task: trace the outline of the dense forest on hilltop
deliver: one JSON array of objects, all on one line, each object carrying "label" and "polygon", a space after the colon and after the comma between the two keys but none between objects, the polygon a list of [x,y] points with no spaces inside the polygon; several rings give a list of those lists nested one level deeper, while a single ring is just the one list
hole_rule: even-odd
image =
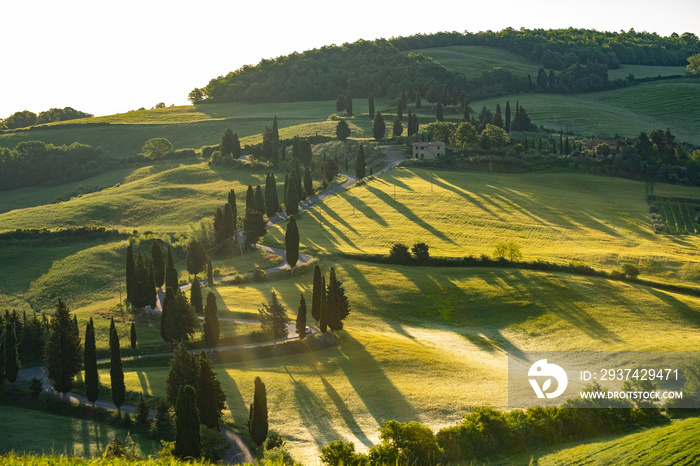
[{"label": "dense forest on hilltop", "polygon": [[[377,97],[396,98],[405,89],[426,94],[429,89],[450,89],[450,95],[466,95],[475,99],[515,92],[543,91],[552,92],[578,92],[595,91],[629,84],[623,81],[611,83],[606,72],[623,64],[680,66],[686,64],[687,57],[700,52],[700,43],[697,36],[691,33],[666,37],[644,32],[603,32],[581,29],[549,30],[507,29],[499,32],[459,33],[440,33],[369,41],[361,40],[351,44],[335,45],[262,61],[258,65],[248,66],[212,80],[203,88],[195,88],[189,96],[192,103],[223,102],[279,102],[333,99],[348,92],[355,97],[368,97],[371,92]],[[549,70],[548,85],[537,85],[537,76],[515,76],[506,69],[485,70],[480,76],[468,80],[461,74],[450,71],[440,64],[412,50],[456,45],[480,45],[504,49],[539,63],[542,71]]]}]

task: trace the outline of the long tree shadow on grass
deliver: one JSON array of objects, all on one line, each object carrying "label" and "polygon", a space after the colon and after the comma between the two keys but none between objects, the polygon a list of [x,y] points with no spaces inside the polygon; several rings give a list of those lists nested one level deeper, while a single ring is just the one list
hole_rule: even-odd
[{"label": "long tree shadow on grass", "polygon": [[335,220],[339,223],[345,228],[355,234],[358,234],[357,230],[353,227],[343,218],[339,215],[325,203],[319,203],[316,207],[324,212],[327,215]]},{"label": "long tree shadow on grass", "polygon": [[378,424],[383,425],[386,420],[394,419],[404,422],[420,420],[419,414],[411,404],[386,375],[385,368],[377,362],[369,351],[349,333],[345,332],[342,345],[342,353],[346,358],[339,357],[337,361],[341,369]]},{"label": "long tree shadow on grass", "polygon": [[299,380],[293,380],[293,391],[298,409],[301,425],[305,427],[310,433],[319,449],[323,446],[332,441],[342,438],[330,421],[330,417],[327,408],[311,390],[307,387],[305,383]]},{"label": "long tree shadow on grass", "polygon": [[645,287],[648,292],[668,305],[677,312],[677,316],[681,319],[684,325],[689,325],[698,329],[700,329],[700,310],[696,309],[693,309],[670,294],[651,287]]},{"label": "long tree shadow on grass", "polygon": [[217,375],[221,382],[222,388],[226,395],[226,402],[236,425],[241,429],[245,428],[248,417],[249,410],[248,405],[243,398],[236,382],[225,369],[221,367],[215,368]]},{"label": "long tree shadow on grass", "polygon": [[329,397],[336,406],[337,409],[347,426],[356,437],[359,440],[366,446],[370,448],[373,444],[364,433],[362,429],[356,421],[353,415],[342,398],[328,381],[324,377],[320,377],[326,391]]},{"label": "long tree shadow on grass", "polygon": [[383,227],[388,226],[388,223],[373,209],[358,197],[347,195],[347,200],[354,208],[358,210],[363,214],[370,220],[375,222],[379,225]]},{"label": "long tree shadow on grass", "polygon": [[368,184],[367,189],[373,194],[381,200],[385,202],[387,206],[393,207],[397,212],[405,217],[409,221],[421,227],[434,236],[446,242],[457,245],[452,239],[411,211],[406,205],[394,200],[390,195],[379,189]]},{"label": "long tree shadow on grass", "polygon": [[327,220],[323,211],[319,209],[313,209],[308,211],[310,216],[320,224],[322,232],[330,242],[336,246],[338,246],[342,243],[339,241],[344,241],[348,246],[355,247],[354,242],[348,238],[346,234]]}]

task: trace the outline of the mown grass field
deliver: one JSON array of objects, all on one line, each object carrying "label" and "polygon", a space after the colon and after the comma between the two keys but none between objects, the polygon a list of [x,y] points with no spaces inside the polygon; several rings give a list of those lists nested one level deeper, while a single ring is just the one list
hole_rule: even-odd
[{"label": "mown grass field", "polygon": [[496,67],[503,68],[518,76],[525,76],[529,74],[536,77],[540,65],[534,61],[508,51],[488,46],[448,46],[414,50],[410,53],[418,53],[431,58],[449,70],[458,72],[463,74],[469,79],[475,78],[485,71],[489,71]]},{"label": "mown grass field", "polygon": [[[215,368],[226,392],[230,411],[225,416],[244,431],[255,377],[260,375],[267,387],[271,429],[284,434],[296,458],[312,465],[322,445],[339,438],[353,441],[363,449],[378,441],[378,430],[386,419],[417,420],[437,429],[458,422],[466,411],[475,406],[506,407],[507,365],[506,353],[537,350],[692,350],[700,345],[700,299],[637,285],[596,278],[516,270],[466,269],[379,266],[346,260],[333,261],[326,259],[321,265],[325,274],[333,265],[351,300],[352,312],[340,337],[341,346],[322,351],[241,363],[219,364]],[[308,275],[270,284],[217,287],[221,315],[256,312],[273,288],[293,317],[302,291],[310,301],[312,276]],[[162,395],[167,368],[129,368],[126,374],[127,389]],[[107,368],[99,373],[103,384],[110,380]]]},{"label": "mown grass field", "polygon": [[[700,276],[700,265],[696,253],[699,244],[696,236],[654,235],[651,230],[644,183],[616,178],[561,172],[526,174],[505,174],[400,168],[333,197],[303,214],[298,222],[303,248],[309,251],[387,254],[393,242],[402,242],[410,246],[417,242],[425,242],[434,256],[491,255],[496,242],[513,241],[520,245],[524,260],[541,260],[565,263],[576,261],[604,270],[621,269],[623,262],[639,266],[643,276],[675,282],[696,283]],[[658,184],[655,192],[660,196],[698,197],[700,189]],[[283,225],[269,230],[270,242],[283,243]]]},{"label": "mown grass field", "polygon": [[[700,460],[700,454],[697,449],[692,446],[697,444],[697,439],[700,432],[700,419],[695,418],[677,422],[668,426],[653,428],[636,433],[607,440],[580,445],[540,456],[534,456],[534,464],[544,466],[552,466],[576,464],[583,464],[595,466],[624,465],[675,465],[682,464],[686,465],[697,464]],[[528,457],[517,461],[492,462],[491,464],[521,464],[529,462]]]},{"label": "mown grass field", "polygon": [[568,131],[587,137],[609,138],[618,135],[634,139],[642,130],[648,134],[653,130],[670,128],[677,141],[700,145],[700,136],[696,130],[700,120],[700,108],[695,104],[700,98],[700,84],[681,80],[646,83],[616,90],[593,93],[559,95],[553,94],[523,94],[480,101],[470,104],[478,114],[484,105],[493,110],[498,102],[504,108],[507,99],[512,106],[516,100],[525,108],[534,124],[559,131]]},{"label": "mown grass field", "polygon": [[0,455],[9,453],[38,455],[51,454],[81,457],[101,457],[109,444],[116,436],[124,443],[128,433],[135,443],[134,448],[144,456],[156,455],[162,448],[159,442],[137,434],[129,434],[128,429],[115,427],[94,421],[73,418],[10,406],[3,406],[0,410],[0,423],[3,427],[0,439]]}]

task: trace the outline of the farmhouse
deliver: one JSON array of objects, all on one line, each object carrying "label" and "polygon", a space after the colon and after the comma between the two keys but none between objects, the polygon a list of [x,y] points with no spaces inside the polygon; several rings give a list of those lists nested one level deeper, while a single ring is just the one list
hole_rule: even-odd
[{"label": "farmhouse", "polygon": [[445,142],[413,142],[413,157],[420,159],[437,159],[445,154]]},{"label": "farmhouse", "polygon": [[595,153],[596,147],[601,144],[607,144],[610,149],[610,155],[614,155],[619,153],[620,145],[619,140],[601,140],[595,139],[590,141],[585,144],[585,148]]}]

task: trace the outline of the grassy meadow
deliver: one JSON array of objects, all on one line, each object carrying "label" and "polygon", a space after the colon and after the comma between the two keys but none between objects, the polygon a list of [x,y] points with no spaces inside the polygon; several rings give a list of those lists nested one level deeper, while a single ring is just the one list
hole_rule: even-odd
[{"label": "grassy meadow", "polygon": [[[382,266],[351,261],[326,259],[321,266],[325,274],[333,265],[351,300],[352,309],[338,347],[316,352],[239,363],[219,364],[214,367],[228,396],[226,418],[244,432],[249,404],[253,397],[253,379],[259,375],[267,385],[271,429],[284,434],[295,457],[312,465],[321,446],[338,438],[351,440],[363,449],[378,441],[378,429],[386,419],[417,420],[437,429],[457,423],[466,411],[477,406],[506,407],[507,352],[558,350],[692,350],[700,345],[700,299],[637,285],[596,278],[518,270],[464,269]],[[312,276],[308,275],[269,284],[216,287],[221,317],[255,312],[274,288],[292,318],[302,292],[310,300]],[[127,389],[162,395],[167,367],[128,368],[125,377]],[[109,369],[100,372],[102,383],[109,381]]]},{"label": "grassy meadow", "polygon": [[[700,276],[697,249],[700,244],[696,236],[652,234],[644,183],[616,178],[561,172],[525,174],[506,174],[399,168],[361,186],[354,187],[309,210],[300,217],[298,223],[302,238],[302,247],[309,251],[387,254],[393,242],[402,242],[410,246],[417,242],[426,242],[433,256],[491,255],[498,241],[514,241],[520,245],[524,261],[542,260],[564,263],[575,261],[603,270],[621,269],[622,263],[631,263],[639,267],[644,277],[680,283],[696,283]],[[700,196],[699,188],[656,184],[656,191],[659,196],[696,198]],[[283,243],[283,225],[269,229],[269,242]]]},{"label": "grassy meadow", "polygon": [[465,46],[451,46],[412,50],[411,53],[418,53],[431,58],[449,70],[461,73],[468,79],[473,79],[485,71],[489,71],[497,67],[506,69],[517,76],[525,76],[529,74],[535,77],[540,66],[537,62],[505,50],[486,46]]},{"label": "grassy meadow", "polygon": [[3,406],[0,410],[0,423],[3,427],[3,434],[0,438],[0,455],[9,453],[38,455],[51,454],[81,457],[101,457],[109,443],[116,437],[124,441],[129,434],[135,443],[135,450],[145,456],[156,455],[162,448],[159,442],[137,434],[130,434],[126,428],[116,428],[107,424],[83,419],[78,419],[10,406]]}]

